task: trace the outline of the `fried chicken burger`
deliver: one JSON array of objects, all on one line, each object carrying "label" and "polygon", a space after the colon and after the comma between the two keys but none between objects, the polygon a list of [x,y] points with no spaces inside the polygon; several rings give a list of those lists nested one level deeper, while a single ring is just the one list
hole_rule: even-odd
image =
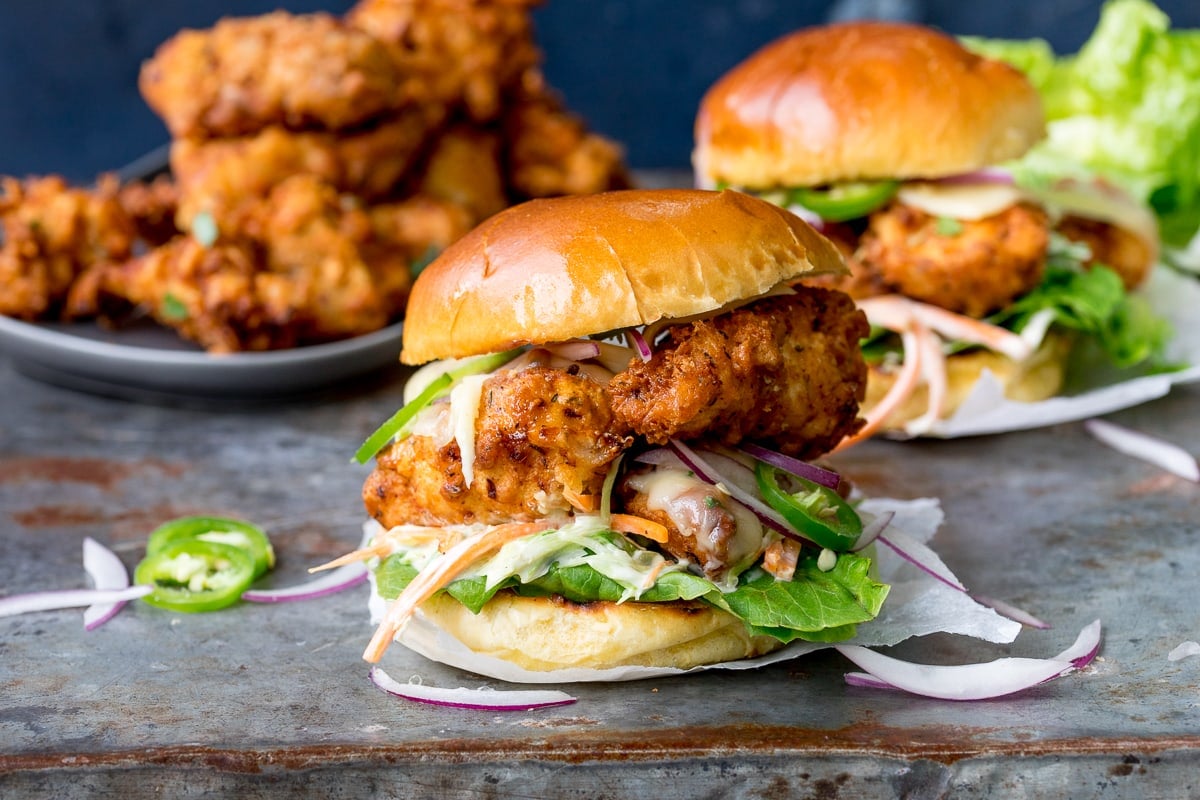
[{"label": "fried chicken burger", "polygon": [[792,209],[832,239],[847,257],[851,275],[821,280],[859,298],[877,333],[864,347],[872,364],[864,434],[880,428],[922,433],[938,418],[950,416],[985,369],[1000,379],[1011,399],[1035,401],[1060,391],[1063,361],[1072,337],[1086,334],[1100,339],[1121,367],[1147,357],[1163,331],[1141,314],[1135,325],[1124,293],[1142,282],[1158,256],[1154,215],[1112,186],[1055,179],[1020,180],[1008,166],[1045,135],[1042,107],[1037,91],[1022,73],[1002,62],[973,54],[952,37],[922,26],[886,22],[854,22],[802,29],[763,47],[716,82],[702,99],[695,125],[694,167],[699,185],[737,188]]},{"label": "fried chicken burger", "polygon": [[420,367],[407,384],[403,409],[365,443],[357,458],[376,463],[363,489],[372,541],[346,559],[370,559],[380,624],[364,656],[375,662],[394,639],[440,661],[445,653],[409,640],[410,622],[434,627],[472,652],[548,676],[557,670],[631,665],[685,668],[761,655],[795,639],[837,641],[877,614],[888,589],[872,579],[869,558],[855,551],[865,522],[838,492],[838,476],[810,463],[857,429],[867,370],[858,346],[868,329],[865,317],[840,290],[795,284],[799,278],[845,271],[837,248],[800,219],[768,202],[741,193],[682,189],[631,191],[533,201],[500,212],[446,250],[417,278],[408,307],[401,360]]}]

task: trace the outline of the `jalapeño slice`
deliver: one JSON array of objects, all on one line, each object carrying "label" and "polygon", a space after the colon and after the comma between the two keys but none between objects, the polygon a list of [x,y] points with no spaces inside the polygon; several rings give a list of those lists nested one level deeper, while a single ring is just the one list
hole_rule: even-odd
[{"label": "jalape\u00f1o slice", "polygon": [[[755,469],[756,481],[764,500],[784,517],[792,527],[819,546],[838,552],[845,552],[851,550],[862,532],[862,522],[856,511],[834,490],[790,473],[784,472],[764,462],[757,462]],[[780,482],[780,472],[790,484],[786,491]]]},{"label": "jalape\u00f1o slice", "polygon": [[247,551],[230,544],[193,539],[184,539],[166,545],[156,553],[147,556],[135,569],[135,583],[153,585],[154,591],[142,598],[148,604],[176,611],[191,613],[215,610],[235,604],[254,580],[255,562]]},{"label": "jalape\u00f1o slice", "polygon": [[794,188],[788,194],[788,203],[800,205],[829,222],[841,222],[865,216],[881,206],[893,197],[899,189],[899,181],[879,181],[875,182],[849,182],[836,184],[824,189]]},{"label": "jalape\u00f1o slice", "polygon": [[202,516],[189,516],[170,521],[156,528],[150,535],[146,550],[148,556],[153,555],[174,543],[191,539],[228,544],[246,551],[254,561],[254,578],[260,577],[275,565],[275,555],[272,545],[263,530],[254,524],[240,520],[222,517]]}]

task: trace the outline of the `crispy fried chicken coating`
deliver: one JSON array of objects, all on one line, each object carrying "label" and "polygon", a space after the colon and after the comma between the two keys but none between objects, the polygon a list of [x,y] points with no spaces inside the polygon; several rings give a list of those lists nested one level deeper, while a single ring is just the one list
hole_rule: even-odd
[{"label": "crispy fried chicken coating", "polygon": [[[376,467],[364,484],[363,497],[368,513],[386,527],[407,523],[432,525],[471,523],[497,524],[513,520],[531,520],[570,511],[569,493],[599,495],[610,463],[629,445],[613,417],[604,387],[586,375],[539,366],[497,372],[484,383],[476,426],[474,473],[470,487],[464,482],[460,447],[447,435],[440,438],[414,434],[389,446],[378,457]],[[444,405],[427,413],[449,413]]]},{"label": "crispy fried chicken coating", "polygon": [[309,175],[298,175],[279,184],[238,233],[222,232],[217,242],[205,243],[184,235],[125,264],[103,266],[86,276],[71,295],[70,309],[79,315],[114,308],[114,300],[144,309],[160,322],[213,352],[272,349],[353,336],[379,329],[401,314],[412,279],[410,266],[431,248],[440,249],[469,230],[470,217],[463,209],[422,196],[397,203],[366,207],[355,201],[347,202],[335,189]]},{"label": "crispy fried chicken coating", "polygon": [[894,203],[870,215],[869,225],[860,242],[856,257],[891,289],[906,296],[970,316],[981,317],[999,309],[1036,287],[1042,279],[1049,239],[1046,212],[1029,204],[1019,204],[979,221],[957,221],[948,226],[934,216],[900,203]]},{"label": "crispy fried chicken coating", "polygon": [[1109,223],[1082,217],[1068,215],[1062,219],[1056,227],[1057,231],[1070,240],[1086,244],[1092,253],[1087,265],[1100,264],[1110,267],[1121,277],[1126,289],[1134,289],[1145,280],[1154,264],[1156,255],[1152,247],[1143,239],[1124,229]]},{"label": "crispy fried chicken coating", "polygon": [[0,179],[0,314],[31,320],[56,317],[71,286],[80,273],[92,265],[127,258],[131,255],[137,236],[136,226],[118,201],[119,186],[115,176],[102,176],[94,190],[71,188],[60,176],[48,176],[23,182],[12,178]]},{"label": "crispy fried chicken coating", "polygon": [[490,130],[459,124],[449,129],[435,142],[424,163],[424,170],[419,182],[420,192],[457,205],[470,211],[475,225],[509,205],[500,158],[500,140],[498,135]]},{"label": "crispy fried chicken coating", "polygon": [[138,87],[149,106],[163,119],[171,133],[178,137],[239,136],[273,123],[296,129],[316,127],[338,130],[360,125],[400,106],[395,87],[402,81],[399,68],[382,42],[328,14],[293,15],[280,11],[256,17],[222,19],[208,30],[184,30],[163,44],[141,70]]},{"label": "crispy fried chicken coating", "polygon": [[138,181],[125,184],[120,188],[117,198],[121,207],[134,223],[139,240],[150,246],[164,244],[180,232],[174,221],[180,195],[173,179],[167,175],[160,175],[151,180],[144,182]]},{"label": "crispy fried chicken coating", "polygon": [[568,194],[587,194],[629,187],[630,183],[623,165],[623,153],[620,147],[602,136],[588,131],[582,120],[566,111],[558,99],[537,80],[533,89],[527,88],[507,112],[504,121],[509,179],[513,191],[521,200]]},{"label": "crispy fried chicken coating", "polygon": [[348,23],[370,34],[385,45],[399,74],[397,93],[403,105],[462,105],[471,119],[482,122],[494,120],[501,112],[505,91],[516,84],[524,73],[539,64],[541,56],[535,43],[529,10],[538,0],[362,0],[345,15]]},{"label": "crispy fried chicken coating", "polygon": [[431,133],[444,121],[444,111],[439,107],[427,107],[393,116],[368,129],[342,134],[321,131],[293,132],[279,126],[269,126],[249,136],[213,140],[177,139],[171,144],[170,161],[180,192],[178,225],[186,231],[197,212],[208,211],[222,227],[237,226],[247,209],[254,210],[275,186],[294,174],[314,175],[338,189],[372,202],[388,196],[414,164]]},{"label": "crispy fried chicken coating", "polygon": [[669,329],[669,341],[659,345],[651,361],[634,363],[608,384],[617,421],[653,443],[661,444],[672,438],[691,439],[701,437],[732,445],[746,439],[759,442],[791,455],[807,458],[823,454],[861,426],[857,408],[864,396],[867,370],[859,349],[859,340],[869,332],[868,322],[846,294],[821,288],[800,287],[796,294],[770,298],[720,316]]}]

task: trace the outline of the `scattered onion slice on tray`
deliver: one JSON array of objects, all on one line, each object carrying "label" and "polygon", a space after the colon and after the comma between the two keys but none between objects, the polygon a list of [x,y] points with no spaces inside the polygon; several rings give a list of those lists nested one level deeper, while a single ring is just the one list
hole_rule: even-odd
[{"label": "scattered onion slice on tray", "polygon": [[984,663],[950,666],[941,666],[917,664],[890,657],[858,645],[836,645],[836,649],[867,673],[847,673],[848,684],[862,687],[899,689],[913,694],[940,699],[968,701],[1000,697],[1022,691],[1088,665],[1098,653],[1101,639],[1101,627],[1098,620],[1084,628],[1071,647],[1054,657],[1047,659],[1023,658],[1003,658]]},{"label": "scattered onion slice on tray", "polygon": [[85,607],[97,604],[106,604],[132,600],[142,597],[153,591],[153,587],[146,585],[137,585],[122,589],[107,590],[99,589],[81,589],[53,590],[8,596],[0,599],[0,617],[11,616],[38,611]]},{"label": "scattered onion slice on tray", "polygon": [[[130,584],[127,570],[115,553],[91,537],[86,537],[83,542],[83,566],[91,578],[95,589],[100,590],[125,590]],[[127,601],[119,600],[115,602],[92,604],[85,610],[83,619],[85,630],[91,631],[108,621],[120,611]]]},{"label": "scattered onion slice on tray", "polygon": [[354,562],[338,567],[319,578],[289,587],[265,590],[249,590],[243,593],[241,599],[248,602],[269,603],[306,600],[333,594],[350,588],[366,581],[368,577],[368,569],[363,562]]},{"label": "scattered onion slice on tray", "polygon": [[1193,482],[1200,482],[1200,464],[1194,455],[1174,444],[1138,431],[1097,418],[1084,421],[1085,430],[1099,441],[1124,454],[1140,459]]},{"label": "scattered onion slice on tray", "polygon": [[1053,627],[1048,623],[1025,611],[1013,605],[999,599],[986,596],[974,595],[973,599],[980,604],[990,608],[1007,618],[1020,623],[1028,627],[1045,630]]},{"label": "scattered onion slice on tray", "polygon": [[898,531],[893,531],[886,534],[878,534],[876,540],[892,549],[902,558],[933,577],[951,587],[963,592],[967,591],[964,586],[945,565],[934,551],[926,545]]},{"label": "scattered onion slice on tray", "polygon": [[461,687],[450,689],[428,686],[418,683],[399,683],[377,666],[373,666],[369,673],[371,681],[380,689],[390,694],[406,699],[438,706],[491,711],[524,711],[566,705],[576,702],[576,698],[563,692],[555,690],[495,690],[486,688],[474,689]]}]

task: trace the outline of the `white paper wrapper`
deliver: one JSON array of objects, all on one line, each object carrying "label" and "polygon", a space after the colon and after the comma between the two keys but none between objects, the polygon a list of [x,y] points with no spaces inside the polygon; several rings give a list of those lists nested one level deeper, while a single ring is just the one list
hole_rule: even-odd
[{"label": "white paper wrapper", "polygon": [[1073,372],[1092,376],[1073,388],[1072,394],[1034,403],[1010,402],[1004,397],[1001,385],[990,373],[985,373],[953,416],[937,422],[925,436],[937,438],[951,438],[1036,428],[1088,418],[1135,406],[1167,394],[1173,385],[1200,380],[1200,282],[1159,265],[1140,291],[1152,308],[1172,324],[1175,333],[1166,352],[1168,362],[1189,365],[1186,369],[1174,373],[1127,378],[1116,374],[1105,364],[1076,364]]},{"label": "white paper wrapper", "polygon": [[[913,637],[937,633],[954,633],[996,643],[1012,642],[1021,630],[1021,625],[972,600],[966,593],[953,589],[899,557],[887,547],[876,546],[879,579],[893,587],[877,619],[861,626],[855,639],[839,643],[872,646],[893,645]],[[419,615],[406,628],[399,642],[427,658],[481,675],[514,683],[563,683],[632,680],[675,675],[708,669],[746,670],[794,658],[832,645],[820,643],[797,642],[767,656],[686,670],[666,668],[625,667],[601,670],[587,669],[566,669],[550,672],[532,672],[498,659],[476,654]],[[937,499],[912,500],[870,499],[860,504],[863,511],[878,514],[893,511],[895,515],[884,536],[898,531],[923,544],[933,536],[944,518]],[[372,592],[371,620],[380,620],[386,604]]]}]

